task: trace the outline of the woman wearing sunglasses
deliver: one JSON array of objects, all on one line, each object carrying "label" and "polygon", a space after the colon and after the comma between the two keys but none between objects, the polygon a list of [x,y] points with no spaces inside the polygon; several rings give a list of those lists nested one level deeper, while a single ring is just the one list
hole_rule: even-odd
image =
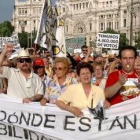
[{"label": "woman wearing sunglasses", "polygon": [[7,55],[8,54],[12,52],[13,48],[14,47],[10,44],[6,44],[0,56],[0,73],[9,80],[8,81],[7,95],[21,99],[22,99],[23,103],[27,102],[26,103],[39,100],[42,98],[43,94],[43,85],[41,80],[36,74],[32,72],[32,61],[30,57],[29,53],[24,50],[21,50],[18,55],[17,58],[17,69],[15,68],[11,68],[6,66],[2,66],[2,63]]},{"label": "woman wearing sunglasses", "polygon": [[69,70],[70,64],[70,62],[68,58],[62,57],[58,57],[60,58],[56,58],[54,64],[54,69],[53,67],[55,74],[55,75],[52,80],[49,81],[47,86],[46,91],[47,95],[46,93],[43,99],[42,99],[40,103],[41,105],[45,105],[48,102],[54,104],[55,104],[55,103],[57,99],[66,89],[69,85],[77,83],[77,80],[74,78],[68,77],[67,74]]},{"label": "woman wearing sunglasses", "polygon": [[72,113],[77,117],[79,117],[83,116],[83,112],[80,110],[85,109],[88,107],[91,108],[95,108],[97,104],[101,101],[105,102],[104,103],[104,107],[109,107],[109,103],[106,101],[105,100],[104,92],[103,91],[100,87],[95,86],[91,84],[91,79],[93,71],[93,67],[89,63],[85,62],[83,62],[79,64],[77,68],[77,74],[79,77],[81,82],[77,84],[71,85],[67,88],[63,94],[57,99],[56,104],[59,107],[64,110],[68,111]]}]

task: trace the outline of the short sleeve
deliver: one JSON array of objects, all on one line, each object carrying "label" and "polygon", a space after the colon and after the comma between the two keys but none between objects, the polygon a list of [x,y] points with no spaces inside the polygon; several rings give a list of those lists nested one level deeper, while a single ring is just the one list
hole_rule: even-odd
[{"label": "short sleeve", "polygon": [[11,70],[13,69],[5,66],[3,68],[3,75],[2,73],[3,77],[7,77],[5,78],[9,79],[12,73]]},{"label": "short sleeve", "polygon": [[70,85],[58,98],[57,100],[61,100],[62,101],[66,104],[72,103],[71,102],[72,97],[70,96],[72,96],[70,90]]}]

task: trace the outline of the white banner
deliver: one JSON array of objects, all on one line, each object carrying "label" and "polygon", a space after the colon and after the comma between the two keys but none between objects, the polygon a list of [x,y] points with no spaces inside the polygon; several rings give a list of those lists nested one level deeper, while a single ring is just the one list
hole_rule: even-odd
[{"label": "white banner", "polygon": [[118,49],[119,47],[119,40],[120,34],[114,34],[102,33],[98,33],[97,35],[97,39],[96,46],[102,48],[103,48]]},{"label": "white banner", "polygon": [[127,101],[111,107],[111,108],[105,111],[106,115],[105,116],[106,120],[100,121],[92,114],[90,114],[88,110],[83,110],[84,116],[80,118],[77,118],[70,113],[65,111],[61,110],[54,105],[41,106],[37,103],[23,104],[18,101],[4,98],[0,95],[0,140],[51,140],[59,140],[57,139],[66,140],[125,140],[123,139],[132,140],[140,140],[140,97]]},{"label": "white banner", "polygon": [[18,36],[19,35],[15,34],[10,37],[0,37],[0,49],[2,49],[2,46],[7,43],[13,44],[15,46],[15,50],[18,50],[20,47]]},{"label": "white banner", "polygon": [[66,57],[65,39],[64,30],[64,21],[60,14],[58,6],[52,7],[51,2],[51,0],[44,0],[44,3],[42,12],[40,22],[40,26],[38,30],[37,35],[35,42],[35,43],[40,45],[41,47],[48,48],[50,52],[51,52],[53,56],[58,57]]}]

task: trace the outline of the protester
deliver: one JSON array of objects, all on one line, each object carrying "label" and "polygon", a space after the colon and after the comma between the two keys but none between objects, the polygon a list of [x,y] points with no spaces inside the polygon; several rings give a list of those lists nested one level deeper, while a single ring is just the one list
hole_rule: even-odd
[{"label": "protester", "polygon": [[92,84],[100,87],[103,89],[105,88],[106,81],[106,77],[105,79],[103,73],[104,72],[104,68],[102,64],[100,63],[95,62],[93,65],[94,75],[94,76],[91,81]]},{"label": "protester", "polygon": [[[81,82],[77,84],[71,85],[67,88],[63,94],[59,97],[56,103],[57,106],[64,110],[68,111],[72,113],[77,117],[81,117],[83,114],[81,110],[82,109],[84,109],[88,107],[93,108],[97,105],[99,101],[105,101],[105,98],[103,90],[99,87],[95,86],[91,84],[91,80],[93,69],[93,68],[90,64],[86,62],[83,62],[79,64],[77,68],[77,73],[80,78],[80,80]],[[109,107],[109,106],[108,102],[104,102],[104,107]]]},{"label": "protester", "polygon": [[52,77],[53,76],[53,72],[52,67],[50,63],[49,58],[45,57],[43,57],[43,59],[45,67],[45,73],[46,73],[48,77]]},{"label": "protester", "polygon": [[36,58],[33,63],[33,68],[35,73],[40,77],[43,84],[44,93],[45,93],[47,86],[47,85],[51,78],[46,75],[45,72],[45,67],[44,62],[42,58]]},{"label": "protester", "polygon": [[8,81],[7,95],[23,99],[23,102],[29,102],[36,101],[41,99],[43,94],[43,85],[41,79],[35,74],[31,71],[32,67],[32,61],[29,55],[29,53],[24,50],[20,51],[17,57],[17,69],[13,68],[5,67],[7,66],[2,66],[2,62],[3,62],[6,55],[10,53],[10,55],[13,49],[13,46],[9,44],[6,44],[0,56],[0,73],[9,80]]},{"label": "protester", "polygon": [[87,52],[83,58],[82,57],[83,60],[81,61],[86,62],[93,63],[93,57],[91,56],[92,50],[92,48],[91,47],[87,47]]},{"label": "protester", "polygon": [[135,68],[138,74],[140,74],[140,56],[137,56],[136,63],[135,64]]},{"label": "protester", "polygon": [[58,57],[60,58],[56,58],[54,63],[54,67],[55,75],[53,79],[48,82],[48,86],[47,87],[45,96],[43,98],[40,103],[42,104],[40,105],[44,105],[48,102],[47,101],[50,103],[55,104],[55,103],[57,99],[66,89],[69,85],[77,83],[77,80],[76,79],[71,77],[67,77],[67,74],[69,70],[70,64],[70,62],[68,58],[62,57]]},{"label": "protester", "polygon": [[106,83],[105,94],[111,104],[112,105],[125,101],[132,98],[136,97],[139,92],[139,89],[137,88],[138,82],[138,76],[136,72],[136,70],[134,70],[134,67],[137,55],[137,52],[135,48],[131,46],[124,46],[119,52],[119,56],[122,67],[122,69],[120,70],[115,71],[109,74],[108,78]]}]

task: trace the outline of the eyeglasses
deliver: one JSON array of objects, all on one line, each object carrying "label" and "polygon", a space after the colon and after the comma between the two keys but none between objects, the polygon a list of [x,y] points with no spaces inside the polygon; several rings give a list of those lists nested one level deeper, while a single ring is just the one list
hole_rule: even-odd
[{"label": "eyeglasses", "polygon": [[57,70],[61,71],[66,67],[54,67],[54,70],[57,71]]},{"label": "eyeglasses", "polygon": [[21,58],[23,59],[18,59],[18,62],[22,63],[26,62],[27,63],[31,63],[31,58]]}]

